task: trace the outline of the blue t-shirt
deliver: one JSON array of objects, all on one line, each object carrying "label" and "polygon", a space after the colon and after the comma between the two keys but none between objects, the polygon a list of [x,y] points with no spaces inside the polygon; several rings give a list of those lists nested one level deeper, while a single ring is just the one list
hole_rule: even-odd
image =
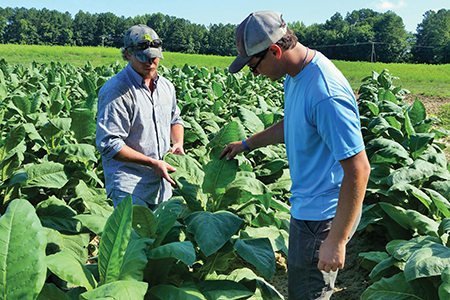
[{"label": "blue t-shirt", "polygon": [[284,121],[285,141],[292,182],[291,193],[291,214],[294,219],[316,221],[329,219],[334,217],[336,210],[341,183],[344,173],[339,161],[353,156],[364,150],[364,145],[360,127],[360,122],[357,103],[352,89],[347,80],[331,61],[317,51],[315,56],[302,72],[294,77],[287,76],[284,87],[285,91],[285,117]]}]

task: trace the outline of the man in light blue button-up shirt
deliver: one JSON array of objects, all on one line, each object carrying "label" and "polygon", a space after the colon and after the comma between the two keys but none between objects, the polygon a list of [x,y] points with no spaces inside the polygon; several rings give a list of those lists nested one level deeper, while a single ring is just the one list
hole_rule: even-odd
[{"label": "man in light blue button-up shirt", "polygon": [[171,166],[163,161],[163,155],[169,151],[175,154],[184,154],[183,144],[184,126],[180,114],[180,110],[176,103],[175,89],[171,82],[165,78],[157,74],[159,59],[163,57],[161,49],[161,41],[155,31],[146,25],[134,25],[126,32],[122,52],[123,58],[129,61],[128,65],[119,73],[106,82],[99,92],[96,139],[97,147],[102,156],[106,187],[107,192],[115,207],[127,194],[132,194],[134,204],[143,205],[153,209],[160,203],[169,199],[172,195],[171,185],[175,184],[167,172],[176,170]]}]

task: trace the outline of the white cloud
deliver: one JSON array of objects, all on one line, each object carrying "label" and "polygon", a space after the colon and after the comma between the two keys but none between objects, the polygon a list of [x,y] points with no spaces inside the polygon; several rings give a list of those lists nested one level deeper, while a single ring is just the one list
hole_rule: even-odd
[{"label": "white cloud", "polygon": [[406,1],[401,1],[403,0],[398,1],[384,0],[379,0],[375,5],[377,9],[382,10],[390,10],[400,8],[408,6],[407,5]]}]

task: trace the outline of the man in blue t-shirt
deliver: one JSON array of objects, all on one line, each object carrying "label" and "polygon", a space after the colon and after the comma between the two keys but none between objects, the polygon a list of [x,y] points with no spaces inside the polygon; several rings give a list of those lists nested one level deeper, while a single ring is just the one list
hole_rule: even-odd
[{"label": "man in blue t-shirt", "polygon": [[294,33],[288,28],[279,13],[272,11],[261,11],[249,15],[239,26],[236,31],[236,41],[238,55],[229,68],[230,73],[239,72],[246,64],[255,76],[261,74],[274,81],[287,75],[284,86],[285,96],[284,119],[269,128],[242,141],[231,143],[225,147],[220,157],[234,158],[238,153],[272,144],[285,142],[292,183],[291,210],[288,262],[288,279],[289,299],[329,299],[334,289],[334,284],[338,269],[344,268],[346,244],[355,231],[360,219],[362,205],[370,172],[370,167],[365,151],[360,125],[357,103],[349,83],[333,63],[322,54],[299,43]]}]

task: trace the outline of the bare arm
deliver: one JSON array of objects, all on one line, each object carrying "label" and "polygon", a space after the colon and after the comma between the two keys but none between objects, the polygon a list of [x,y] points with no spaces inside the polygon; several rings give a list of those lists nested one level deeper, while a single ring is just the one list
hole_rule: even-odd
[{"label": "bare arm", "polygon": [[120,151],[113,158],[122,162],[137,164],[147,166],[152,168],[159,177],[164,178],[168,181],[173,185],[176,183],[169,177],[168,171],[175,171],[175,168],[164,161],[160,160],[153,159],[133,149],[126,145],[124,145]]},{"label": "bare arm", "polygon": [[171,153],[176,154],[185,154],[183,146],[184,142],[184,129],[183,125],[179,124],[175,124],[175,125],[171,127],[171,132],[170,134],[173,146],[172,147],[170,151]]},{"label": "bare arm", "polygon": [[367,159],[365,149],[363,151],[350,158],[340,161],[344,171],[344,177],[341,185],[337,209],[329,234],[320,247],[318,268],[327,272],[331,270],[335,271],[344,267],[347,241],[353,225],[361,209],[365,194],[367,184],[370,173],[370,165]]},{"label": "bare arm", "polygon": [[[270,145],[284,142],[284,119],[275,124],[265,130],[254,135],[246,139],[246,143],[249,149],[254,149]],[[238,141],[230,143],[226,146],[219,157],[220,159],[226,155],[228,160],[234,158],[238,154],[245,151],[242,141]]]}]

